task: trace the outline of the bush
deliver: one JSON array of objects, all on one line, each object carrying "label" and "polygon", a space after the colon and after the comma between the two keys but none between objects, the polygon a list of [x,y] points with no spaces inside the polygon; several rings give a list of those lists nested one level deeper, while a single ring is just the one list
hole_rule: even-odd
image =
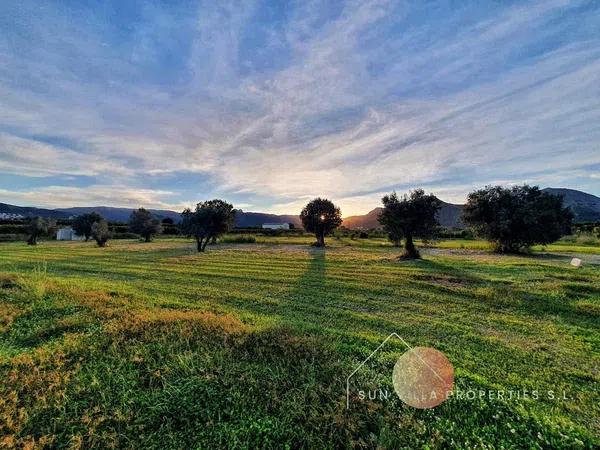
[{"label": "bush", "polygon": [[252,235],[235,235],[233,236],[225,236],[222,238],[222,242],[227,243],[236,243],[243,244],[252,243],[256,243],[256,237]]},{"label": "bush", "polygon": [[0,224],[0,235],[7,234],[27,234],[28,230],[27,225],[23,224]]},{"label": "bush", "polygon": [[369,238],[369,234],[367,232],[363,231],[362,230],[359,234],[359,238],[362,239],[367,239]]},{"label": "bush", "polygon": [[134,233],[130,233],[128,225],[120,225],[122,224],[115,225],[111,224],[110,227],[111,232],[115,234],[125,234],[123,233],[135,234],[136,237],[139,237],[139,235]]},{"label": "bush", "polygon": [[163,225],[162,235],[179,235],[180,233],[180,231],[178,227],[174,225]]},{"label": "bush", "polygon": [[284,235],[287,230],[279,229],[261,229],[261,234],[265,236],[280,236]]},{"label": "bush", "polygon": [[140,235],[136,234],[137,233],[125,232],[121,232],[119,233],[115,233],[112,235],[112,239],[140,239]]},{"label": "bush", "polygon": [[445,239],[474,239],[474,235],[473,231],[469,228],[464,229],[458,228],[450,228],[440,227],[438,234],[438,238]]},{"label": "bush", "polygon": [[576,241],[578,244],[587,245],[596,245],[600,244],[600,240],[597,236],[592,233],[588,232],[586,232],[578,235]]},{"label": "bush", "polygon": [[572,244],[587,245],[600,245],[600,238],[593,233],[589,232],[577,232],[577,233],[565,236],[563,236],[559,241]]}]

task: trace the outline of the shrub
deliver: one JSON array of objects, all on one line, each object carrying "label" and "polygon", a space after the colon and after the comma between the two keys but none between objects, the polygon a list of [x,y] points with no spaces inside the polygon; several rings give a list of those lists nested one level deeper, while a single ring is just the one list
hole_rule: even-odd
[{"label": "shrub", "polygon": [[138,234],[129,232],[121,232],[117,233],[113,233],[112,235],[112,239],[138,239],[141,237]]},{"label": "shrub", "polygon": [[111,232],[117,234],[121,234],[126,233],[135,234],[135,236],[139,238],[140,235],[135,233],[130,233],[128,225],[116,224],[111,224],[110,227]]},{"label": "shrub", "polygon": [[578,244],[587,245],[596,245],[600,244],[600,239],[595,235],[591,233],[582,233],[577,237],[576,241]]},{"label": "shrub", "polygon": [[27,234],[28,230],[27,226],[24,224],[0,224],[0,235],[5,234]]},{"label": "shrub", "polygon": [[166,225],[166,227],[163,223],[163,227],[162,234],[165,235],[178,235],[180,234],[180,230],[177,226],[173,225]]},{"label": "shrub", "polygon": [[369,234],[367,232],[363,231],[362,230],[359,234],[359,238],[362,239],[367,239],[369,238]]},{"label": "shrub", "polygon": [[256,243],[256,237],[252,235],[235,235],[233,236],[225,236],[222,238],[222,242],[227,243],[234,243],[243,244],[252,243]]}]

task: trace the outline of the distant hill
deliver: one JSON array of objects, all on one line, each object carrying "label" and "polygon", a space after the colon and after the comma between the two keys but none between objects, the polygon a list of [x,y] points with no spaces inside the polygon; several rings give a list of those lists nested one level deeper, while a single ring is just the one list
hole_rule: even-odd
[{"label": "distant hill", "polygon": [[360,215],[350,216],[343,219],[342,227],[343,226],[350,229],[370,229],[379,227],[378,217],[383,209],[382,207],[377,207],[364,215]]},{"label": "distant hill", "polygon": [[600,198],[590,194],[576,190],[564,188],[546,188],[542,191],[562,196],[565,205],[570,207],[575,215],[574,222],[593,222],[600,221]]},{"label": "distant hill", "polygon": [[[264,223],[293,223],[298,228],[301,224],[299,216],[287,215],[277,215],[264,213],[246,212],[237,209],[235,224],[236,227],[260,227]],[[78,215],[91,212],[96,212],[108,220],[118,222],[127,222],[132,212],[133,208],[95,207],[75,207],[57,210],[71,215]],[[160,219],[169,218],[173,219],[177,224],[181,219],[180,212],[168,210],[158,210],[150,209],[149,211],[156,217]]]},{"label": "distant hill", "polygon": [[[74,216],[95,211],[111,222],[127,222],[134,208],[121,208],[101,206],[91,207],[78,207],[54,209],[48,209],[32,207],[22,207],[8,204],[0,203],[0,213],[20,214],[26,217],[38,216],[64,219]],[[574,222],[600,221],[600,198],[596,196],[576,190],[563,188],[546,188],[542,191],[562,196],[565,204],[571,208],[575,215]],[[259,227],[266,223],[292,223],[297,227],[301,227],[301,222],[298,215],[279,215],[255,212],[246,212],[238,210],[236,216],[235,227]],[[351,216],[344,219],[343,224],[346,228],[365,229],[375,228],[379,226],[377,218],[381,211],[380,206],[364,215]],[[460,220],[463,206],[449,203],[442,202],[442,207],[439,213],[438,220],[442,226],[462,228],[463,225]],[[170,218],[177,222],[181,219],[179,211],[149,209],[151,213],[159,219]]]},{"label": "distant hill", "polygon": [[[134,208],[124,208],[100,206],[90,207],[76,207],[56,209],[47,209],[31,207],[23,207],[0,203],[0,213],[5,213],[18,214],[28,217],[38,216],[45,217],[51,217],[65,219],[70,217],[93,212],[96,212],[109,221],[114,222],[127,222]],[[301,222],[299,216],[293,215],[280,215],[252,212],[246,212],[238,210],[236,216],[235,227],[259,227],[266,223],[292,223],[297,227],[301,227]],[[180,212],[168,210],[160,210],[150,209],[149,211],[156,217],[160,219],[169,218],[173,219],[177,224],[181,219]]]},{"label": "distant hill", "polygon": [[[561,195],[565,205],[571,208],[575,216],[573,221],[577,223],[584,222],[591,222],[600,221],[600,198],[596,196],[576,190],[563,188],[546,188],[542,191],[556,195]],[[450,227],[463,228],[464,226],[460,220],[460,217],[462,213],[463,205],[452,204],[443,202],[442,207],[439,213],[438,219],[441,225],[445,227]],[[356,229],[366,229],[375,228],[379,226],[377,218],[383,208],[379,207],[364,215],[351,216],[344,219],[343,226]]]},{"label": "distant hill", "polygon": [[[65,213],[69,216],[75,216],[95,212],[99,214],[107,220],[113,222],[128,222],[131,214],[134,208],[123,208],[100,206],[94,207],[76,207],[59,209],[55,210]],[[159,210],[151,209],[149,210],[157,219],[171,218],[176,222],[180,221],[180,213],[178,212],[167,210]]]},{"label": "distant hill", "polygon": [[63,218],[67,218],[70,216],[68,214],[55,210],[32,207],[23,207],[2,203],[0,203],[0,213],[18,214],[27,217],[32,217],[36,216],[45,217]]},{"label": "distant hill", "polygon": [[279,215],[263,213],[249,212],[245,212],[238,210],[236,214],[235,227],[260,227],[265,223],[291,223],[298,228],[302,227],[300,217],[297,215]]},{"label": "distant hill", "polygon": [[[344,219],[343,224],[346,228],[355,229],[369,229],[379,227],[378,217],[382,211],[382,207],[377,207],[365,215],[350,216]],[[442,226],[452,228],[462,228],[464,226],[460,220],[463,206],[459,205],[442,202],[442,206],[438,214],[438,220]]]}]

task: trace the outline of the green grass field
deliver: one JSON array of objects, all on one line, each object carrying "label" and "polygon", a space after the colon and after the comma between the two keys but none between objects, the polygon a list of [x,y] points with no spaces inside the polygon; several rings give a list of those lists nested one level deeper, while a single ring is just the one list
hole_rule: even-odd
[{"label": "green grass field", "polygon": [[[44,242],[34,248],[21,243],[0,244],[0,448],[450,448],[593,448],[600,445],[600,248],[561,243],[546,247],[547,253],[504,257],[486,252],[487,244],[477,241],[443,241],[424,251],[422,261],[398,262],[398,251],[382,240],[330,239],[327,250],[310,248],[310,238],[260,238],[258,244],[221,244],[208,247],[207,254],[195,254],[193,242],[177,239],[149,242],[111,241],[106,249],[91,243]],[[346,409],[346,377],[393,331],[413,346],[432,346],[443,352],[454,365],[457,392],[521,392],[519,398],[453,397],[435,409],[417,410],[405,405],[394,395],[386,399],[362,399],[357,390],[390,390],[393,364],[405,349],[393,339],[352,379],[350,409]],[[571,253],[581,254],[585,262],[579,270],[569,265]]]}]

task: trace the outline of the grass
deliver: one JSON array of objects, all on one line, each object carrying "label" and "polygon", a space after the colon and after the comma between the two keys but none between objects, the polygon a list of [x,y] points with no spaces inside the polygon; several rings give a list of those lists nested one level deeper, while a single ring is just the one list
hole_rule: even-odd
[{"label": "grass", "polygon": [[252,243],[256,243],[256,237],[253,235],[245,235],[241,234],[243,235],[228,235],[223,237],[222,240],[223,243],[239,243],[243,244]]},{"label": "grass", "polygon": [[[193,243],[179,238],[152,242],[112,241],[103,249],[81,242],[46,242],[36,247],[15,243],[0,245],[0,447],[13,448],[225,448],[593,448],[600,445],[600,408],[598,400],[600,357],[600,272],[598,247],[563,242],[546,247],[546,253],[523,256],[493,256],[480,241],[444,241],[425,251],[422,261],[397,262],[398,251],[380,239],[332,239],[327,250],[311,249],[309,237],[257,237],[258,244],[238,245],[231,242],[208,247],[207,254],[196,254]],[[415,346],[432,346],[444,352],[454,366],[458,391],[537,391],[545,395],[506,399],[452,397],[434,410],[414,410],[392,396],[387,401],[360,399],[358,389],[391,389],[392,366],[405,349],[392,340],[352,379],[351,408],[346,410],[345,378],[393,331]],[[569,266],[570,253],[583,253],[584,265],[579,270]],[[562,399],[548,398],[548,390]]]}]

